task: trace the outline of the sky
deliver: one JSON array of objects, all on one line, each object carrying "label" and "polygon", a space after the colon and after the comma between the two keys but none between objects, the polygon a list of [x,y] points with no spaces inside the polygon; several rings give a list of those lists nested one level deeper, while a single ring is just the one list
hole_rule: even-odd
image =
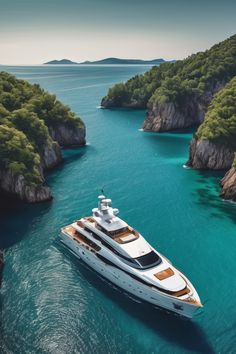
[{"label": "sky", "polygon": [[88,60],[94,60],[110,57],[151,59],[157,58],[172,59],[182,59],[193,53],[204,50],[236,33],[236,0],[230,0],[161,0],[36,0],[0,0],[0,64],[16,65],[41,64],[49,60],[67,58],[77,62]]}]

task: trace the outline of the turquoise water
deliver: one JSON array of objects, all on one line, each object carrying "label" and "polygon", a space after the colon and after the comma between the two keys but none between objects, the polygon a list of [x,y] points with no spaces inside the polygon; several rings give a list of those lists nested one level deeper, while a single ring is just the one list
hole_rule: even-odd
[{"label": "turquoise water", "polygon": [[[64,151],[64,163],[47,176],[47,181],[54,194],[54,202],[28,206],[15,206],[1,211],[0,221],[1,225],[0,246],[6,247],[5,266],[3,277],[1,304],[1,337],[2,353],[25,353],[136,353],[233,353],[236,349],[236,327],[235,304],[236,286],[235,277],[236,259],[235,255],[236,243],[235,230],[236,206],[218,199],[220,173],[203,173],[183,168],[188,156],[188,144],[192,133],[151,134],[139,131],[145,112],[122,110],[103,110],[98,108],[101,98],[112,84],[149,69],[143,66],[71,67],[43,67],[5,67],[1,68],[29,81],[39,83],[46,89],[54,93],[80,115],[86,124],[88,145],[81,149]],[[196,316],[192,322],[184,321],[135,302],[113,289],[81,264],[57,244],[56,240],[60,227],[81,216],[88,215],[96,203],[97,194],[102,186],[121,212],[121,216],[143,233],[149,242],[168,258],[189,277],[197,289],[205,306]]]}]

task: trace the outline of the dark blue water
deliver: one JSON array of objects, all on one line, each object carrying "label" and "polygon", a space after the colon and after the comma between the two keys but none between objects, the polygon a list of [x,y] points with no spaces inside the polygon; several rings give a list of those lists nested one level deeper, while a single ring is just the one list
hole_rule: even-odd
[{"label": "dark blue water", "polygon": [[[1,245],[7,248],[2,288],[1,338],[2,352],[15,354],[26,353],[136,353],[233,353],[236,349],[236,313],[235,306],[236,284],[235,279],[236,259],[235,255],[236,243],[235,227],[236,219],[236,206],[218,199],[220,174],[199,172],[182,168],[188,157],[188,144],[192,134],[150,134],[139,131],[145,112],[122,110],[102,110],[98,108],[101,98],[113,83],[125,80],[135,74],[145,71],[147,67],[129,66],[85,67],[2,67],[17,76],[40,84],[70,106],[86,122],[88,146],[81,149],[64,151],[64,163],[47,176],[47,181],[54,194],[54,202],[30,206],[15,206],[2,212],[0,217],[1,227],[0,239]],[[121,212],[121,216],[145,235],[148,241],[169,258],[190,278],[197,289],[205,306],[192,322],[184,321],[136,303],[110,287],[57,245],[56,240],[60,227],[81,216],[88,215],[96,203],[97,194],[102,186]]]}]

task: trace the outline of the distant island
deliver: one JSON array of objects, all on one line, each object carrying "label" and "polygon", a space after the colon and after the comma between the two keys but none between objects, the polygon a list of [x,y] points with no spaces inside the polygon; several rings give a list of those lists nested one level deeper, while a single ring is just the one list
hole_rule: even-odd
[{"label": "distant island", "polygon": [[60,60],[54,60],[44,63],[46,65],[50,64],[55,65],[63,65],[74,64],[72,65],[79,64],[68,59],[62,59]]},{"label": "distant island", "polygon": [[134,59],[126,59],[116,58],[110,57],[112,58],[106,58],[101,60],[93,61],[87,61],[80,63],[82,64],[97,65],[97,64],[101,65],[108,64],[129,64],[140,65],[144,64],[153,65],[158,65],[165,62],[165,60],[161,58],[159,59],[148,60]]},{"label": "distant island", "polygon": [[120,64],[124,64],[129,65],[127,64],[136,65],[159,65],[166,62],[165,60],[161,58],[157,59],[150,60],[132,59],[126,59],[116,58],[110,57],[112,58],[107,58],[95,61],[85,61],[80,63],[74,62],[68,59],[57,60],[53,60],[45,63],[43,64],[47,65],[51,64],[56,65],[66,65],[70,64],[75,65],[105,65]]}]

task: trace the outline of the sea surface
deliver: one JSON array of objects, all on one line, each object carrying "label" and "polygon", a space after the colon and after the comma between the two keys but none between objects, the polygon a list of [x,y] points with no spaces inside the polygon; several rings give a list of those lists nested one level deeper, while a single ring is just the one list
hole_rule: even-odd
[{"label": "sea surface", "polygon": [[[60,66],[0,67],[32,83],[38,83],[47,90],[55,94],[84,120],[87,128],[87,146],[73,150],[64,150],[64,162],[46,177],[54,196],[54,201],[36,205],[6,205],[0,216],[0,247],[6,248],[5,263],[1,293],[1,346],[0,353],[24,353],[81,354],[101,353],[124,354],[179,353],[236,353],[236,283],[235,279],[236,261],[236,205],[219,199],[219,183],[222,173],[201,172],[183,168],[188,156],[188,145],[193,132],[183,132],[163,134],[145,133],[140,130],[145,115],[145,111],[117,110],[104,110],[99,108],[100,102],[110,86],[149,69],[147,66]],[[134,301],[113,288],[84,266],[57,243],[60,227],[82,216],[90,215],[102,187],[120,210],[120,216],[140,231],[152,245],[165,255],[190,278],[201,296],[204,307],[191,321],[185,321]]]}]

